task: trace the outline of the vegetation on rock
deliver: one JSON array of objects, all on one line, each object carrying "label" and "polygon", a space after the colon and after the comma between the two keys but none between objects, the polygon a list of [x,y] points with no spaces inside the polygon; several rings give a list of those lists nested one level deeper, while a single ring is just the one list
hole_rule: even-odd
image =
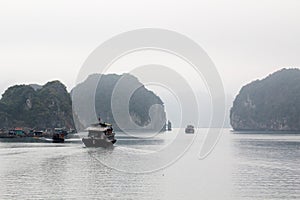
[{"label": "vegetation on rock", "polygon": [[[111,104],[111,100],[113,91],[116,85],[121,78],[125,78],[122,86],[125,90],[121,92],[126,94],[131,86],[135,85],[139,87],[132,95],[129,102],[129,112],[130,116],[135,123],[140,126],[147,126],[150,122],[149,110],[151,106],[157,104],[163,107],[163,103],[160,98],[151,91],[147,89],[141,84],[137,78],[129,74],[125,74],[121,75],[113,74],[103,75],[97,74],[93,74],[88,77],[83,83],[79,84],[72,90],[72,95],[76,94],[77,99],[74,103],[74,109],[78,114],[80,123],[84,125],[84,127],[88,126],[93,123],[98,119],[92,116],[93,109],[96,111],[96,115],[101,117],[102,121],[105,121],[113,124],[115,129],[119,128],[115,121],[112,111]],[[166,116],[165,111],[160,111],[156,110],[155,113],[155,118],[161,121],[166,122]],[[91,101],[95,101],[95,108],[90,108],[86,105]],[[95,92],[89,90],[94,90],[90,88],[95,88]],[[121,101],[124,99],[117,99],[117,101]],[[77,109],[80,107],[80,111]]]},{"label": "vegetation on rock", "polygon": [[235,99],[230,114],[230,122],[234,130],[269,130],[273,131],[282,130],[289,131],[296,130],[300,130],[300,69],[283,69],[276,72],[261,80],[257,80],[243,87]]},{"label": "vegetation on rock", "polygon": [[40,129],[52,128],[59,127],[74,128],[74,124],[72,114],[71,98],[64,85],[58,81],[52,81],[41,87],[40,89],[36,87],[34,88],[29,85],[18,85],[8,88],[2,96],[2,98],[0,101],[0,127],[4,128],[25,127]]},{"label": "vegetation on rock", "polygon": [[[111,123],[118,129],[112,112],[111,103],[112,93],[115,86],[122,76],[126,78],[123,85],[125,89],[121,92],[125,94],[129,91],[126,89],[133,85],[137,85],[138,88],[132,95],[129,102],[129,112],[132,120],[138,125],[142,127],[148,125],[151,121],[149,114],[149,110],[152,105],[161,105],[163,108],[163,103],[159,97],[147,89],[139,82],[137,78],[129,74],[119,75],[113,74],[105,75],[101,75],[101,80],[99,81],[100,74],[95,74],[88,77],[86,81],[76,86],[71,93],[80,93],[79,98],[79,102],[74,106],[75,112],[78,107],[82,108],[82,113],[72,113],[72,100],[64,85],[58,81],[49,82],[43,86],[35,85],[18,85],[8,88],[2,96],[0,103],[0,128],[4,128],[8,129],[16,127],[23,127],[39,129],[53,128],[58,127],[75,128],[73,117],[77,125],[77,129],[81,130],[93,123],[97,122],[97,117],[100,116],[102,120]],[[156,120],[163,122],[166,121],[164,110],[154,110]],[[95,101],[95,107],[90,110],[88,105],[91,105]],[[96,110],[97,116],[92,116],[93,110]],[[94,88],[96,91],[95,95],[92,94]]]}]

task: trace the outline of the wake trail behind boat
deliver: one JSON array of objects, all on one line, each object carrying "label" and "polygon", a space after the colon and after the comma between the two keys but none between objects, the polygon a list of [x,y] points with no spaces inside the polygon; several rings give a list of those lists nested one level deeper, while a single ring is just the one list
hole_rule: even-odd
[{"label": "wake trail behind boat", "polygon": [[133,148],[122,146],[116,146],[118,145],[114,146],[124,152],[133,153],[142,153],[146,154],[150,153],[154,153],[157,151],[143,149],[139,149]]}]

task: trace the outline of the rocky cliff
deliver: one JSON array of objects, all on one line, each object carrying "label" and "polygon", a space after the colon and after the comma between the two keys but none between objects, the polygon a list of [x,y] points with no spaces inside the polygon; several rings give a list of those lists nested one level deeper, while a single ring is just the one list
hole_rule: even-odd
[{"label": "rocky cliff", "polygon": [[18,85],[8,88],[2,96],[0,103],[0,127],[5,128],[24,127],[40,129],[60,127],[74,128],[74,124],[72,114],[71,98],[64,85],[58,81],[52,81],[40,87],[33,87],[30,85]]},{"label": "rocky cliff", "polygon": [[289,131],[300,130],[300,69],[283,69],[276,72],[261,80],[257,80],[244,86],[240,91],[233,103],[230,114],[230,123],[234,130],[259,130],[282,131]]},{"label": "rocky cliff", "polygon": [[[129,89],[136,85],[138,89],[132,94],[129,103],[129,107],[123,108],[119,114],[124,119],[123,123],[127,129],[135,129],[129,125],[131,124],[125,121],[129,119],[139,126],[142,127],[152,124],[152,126],[148,129],[155,129],[159,126],[159,122],[166,123],[166,115],[164,110],[153,109],[152,105],[160,105],[164,107],[163,103],[160,98],[151,91],[147,89],[141,84],[137,78],[129,74],[118,75],[114,74],[103,75],[97,74],[92,74],[83,83],[79,84],[72,90],[73,102],[74,103],[73,107],[78,118],[77,124],[81,124],[86,127],[93,123],[97,122],[97,116],[101,117],[102,120],[113,124],[114,128],[118,130],[119,128],[115,118],[112,112],[111,102],[112,94],[117,83],[122,77],[122,85],[121,96],[125,96],[129,93]],[[152,113],[157,123],[152,121],[152,123],[149,115],[149,111],[152,106]],[[129,117],[120,113],[126,109],[129,111],[130,117]],[[121,103],[124,99],[120,98],[115,100]],[[95,101],[95,107],[91,108],[90,105]],[[96,116],[91,115],[96,110]]]}]

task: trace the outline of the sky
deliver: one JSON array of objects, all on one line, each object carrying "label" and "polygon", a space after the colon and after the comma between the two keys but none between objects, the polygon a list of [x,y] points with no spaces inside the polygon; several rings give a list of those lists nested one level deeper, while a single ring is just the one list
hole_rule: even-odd
[{"label": "sky", "polygon": [[202,1],[180,0],[153,0],[149,1],[139,0],[126,0],[122,1],[112,0],[107,1],[73,0],[53,0],[49,1],[29,0],[25,1],[11,0],[0,0],[0,94],[4,92],[6,88],[12,85],[33,83],[44,84],[49,81],[58,79],[66,85],[69,91],[74,87],[77,75],[82,65],[90,53],[103,42],[118,34],[128,31],[141,28],[161,28],[175,31],[187,36],[199,44],[214,62],[222,79],[226,94],[232,97],[236,95],[242,86],[256,79],[260,79],[277,70],[290,67],[298,68],[300,64],[300,19],[300,1],[294,0],[219,0]]}]

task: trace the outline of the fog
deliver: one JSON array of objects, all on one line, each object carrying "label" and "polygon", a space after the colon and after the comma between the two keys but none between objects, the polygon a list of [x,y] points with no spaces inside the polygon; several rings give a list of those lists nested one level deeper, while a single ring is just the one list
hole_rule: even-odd
[{"label": "fog", "polygon": [[[70,91],[74,86],[77,75],[84,61],[93,50],[103,42],[120,33],[140,28],[160,28],[172,30],[187,36],[199,44],[207,53],[215,64],[223,81],[225,92],[230,102],[244,84],[263,77],[283,67],[300,67],[300,58],[297,54],[300,50],[300,12],[300,2],[296,0],[289,0],[285,1],[275,0],[215,1],[181,1],[161,0],[143,1],[138,0],[118,1],[114,0],[108,1],[83,1],[65,0],[39,1],[35,0],[21,1],[13,0],[7,1],[0,1],[0,94],[4,92],[6,88],[14,84],[29,83],[43,84],[48,81],[58,79],[65,84]],[[181,65],[171,66],[180,69]],[[130,62],[125,65],[130,68]],[[126,71],[126,67],[119,73]]]}]

